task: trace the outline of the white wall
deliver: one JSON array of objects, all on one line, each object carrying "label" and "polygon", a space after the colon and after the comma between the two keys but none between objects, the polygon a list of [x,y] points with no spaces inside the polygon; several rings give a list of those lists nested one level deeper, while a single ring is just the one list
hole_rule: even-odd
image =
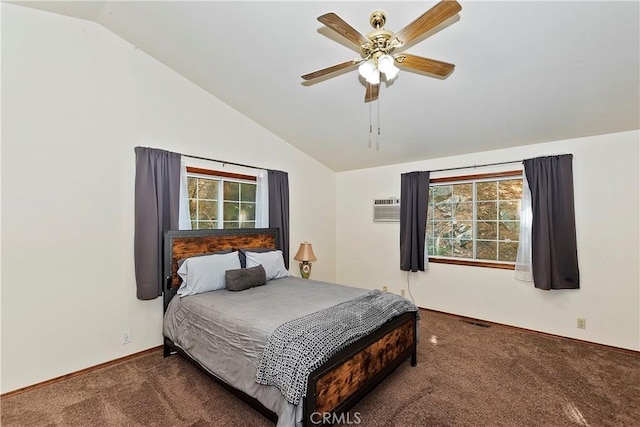
[{"label": "white wall", "polygon": [[[136,300],[133,263],[135,146],[146,146],[288,171],[290,182],[291,222],[291,252],[305,239],[313,243],[318,259],[313,268],[314,279],[335,281],[335,174],[325,167],[95,23],[2,3],[2,392],[7,392],[161,344],[161,300],[145,301]],[[132,344],[120,345],[120,331],[131,330]],[[290,267],[293,274],[299,274],[295,260]]]},{"label": "white wall", "polygon": [[[573,153],[576,220],[581,290],[545,291],[534,289],[532,285],[514,280],[513,271],[431,263],[429,271],[410,274],[411,291],[418,306],[520,327],[640,351],[639,198],[639,130],[488,152],[341,173],[337,173],[337,282],[368,288],[379,288],[386,283],[394,293],[407,288],[407,273],[399,271],[399,223],[372,223],[372,199],[379,197],[400,196],[400,173],[416,170],[428,170],[514,160],[563,153]],[[587,329],[576,329],[577,317],[587,319]],[[503,167],[506,171],[520,166],[516,164]],[[474,173],[467,170],[450,173],[455,174]],[[500,169],[477,169],[481,172]],[[432,177],[448,176],[445,172]]]}]

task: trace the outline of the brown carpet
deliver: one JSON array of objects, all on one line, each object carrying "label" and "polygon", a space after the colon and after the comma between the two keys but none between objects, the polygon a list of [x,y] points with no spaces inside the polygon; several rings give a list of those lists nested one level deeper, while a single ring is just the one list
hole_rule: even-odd
[{"label": "brown carpet", "polygon": [[[418,364],[414,369],[405,363],[354,408],[350,413],[352,422],[360,420],[360,426],[536,426],[640,426],[640,355],[494,325],[486,328],[465,323],[454,317],[422,310]],[[3,399],[0,418],[2,426],[224,426],[274,426],[270,422],[180,357],[165,358],[158,352]]]}]

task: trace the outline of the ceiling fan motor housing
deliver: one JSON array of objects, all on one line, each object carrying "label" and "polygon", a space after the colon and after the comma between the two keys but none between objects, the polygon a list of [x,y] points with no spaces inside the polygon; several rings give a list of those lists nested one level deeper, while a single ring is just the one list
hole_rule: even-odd
[{"label": "ceiling fan motor housing", "polygon": [[390,41],[393,35],[393,32],[383,29],[379,29],[367,34],[367,37],[370,41],[370,43],[361,45],[362,54],[363,58],[377,57],[383,54],[391,54],[395,47]]},{"label": "ceiling fan motor housing", "polygon": [[394,34],[394,33],[383,28],[386,22],[386,13],[380,10],[376,10],[370,14],[370,23],[375,30],[365,35],[371,42],[361,45],[361,49],[363,60],[373,58],[375,62],[382,55],[387,54],[391,54],[396,47],[396,43],[391,40]]}]

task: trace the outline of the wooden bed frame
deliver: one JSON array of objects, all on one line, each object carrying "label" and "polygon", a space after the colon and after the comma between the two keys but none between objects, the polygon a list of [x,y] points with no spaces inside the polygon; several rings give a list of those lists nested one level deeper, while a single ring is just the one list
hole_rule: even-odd
[{"label": "wooden bed frame", "polygon": [[[304,398],[303,426],[335,424],[338,420],[344,420],[344,414],[348,411],[388,375],[407,359],[411,358],[411,365],[416,367],[417,335],[417,312],[409,312],[392,319],[376,330],[340,351],[310,374],[308,381],[307,392]],[[164,298],[164,312],[177,290],[181,281],[177,275],[177,261],[187,257],[230,249],[266,247],[271,248],[280,248],[277,229],[245,229],[233,230],[186,230],[165,232],[164,241],[164,269],[165,275]],[[164,342],[164,357],[177,352],[204,371],[208,375],[256,409],[273,422],[277,422],[277,415],[263,405],[256,399],[226,383],[165,337]]]}]

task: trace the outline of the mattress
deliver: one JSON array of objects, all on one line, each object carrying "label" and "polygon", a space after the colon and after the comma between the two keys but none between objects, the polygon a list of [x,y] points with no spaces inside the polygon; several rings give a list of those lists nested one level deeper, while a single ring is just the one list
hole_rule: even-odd
[{"label": "mattress", "polygon": [[261,385],[255,382],[257,368],[265,346],[274,330],[281,324],[366,294],[369,290],[298,278],[292,276],[269,281],[265,285],[238,292],[232,292],[224,289],[181,298],[177,296],[171,300],[164,317],[163,334],[213,374],[234,387],[255,398],[266,407],[278,415],[278,427],[302,426],[303,412],[302,401],[297,405],[290,404],[276,387]]}]

